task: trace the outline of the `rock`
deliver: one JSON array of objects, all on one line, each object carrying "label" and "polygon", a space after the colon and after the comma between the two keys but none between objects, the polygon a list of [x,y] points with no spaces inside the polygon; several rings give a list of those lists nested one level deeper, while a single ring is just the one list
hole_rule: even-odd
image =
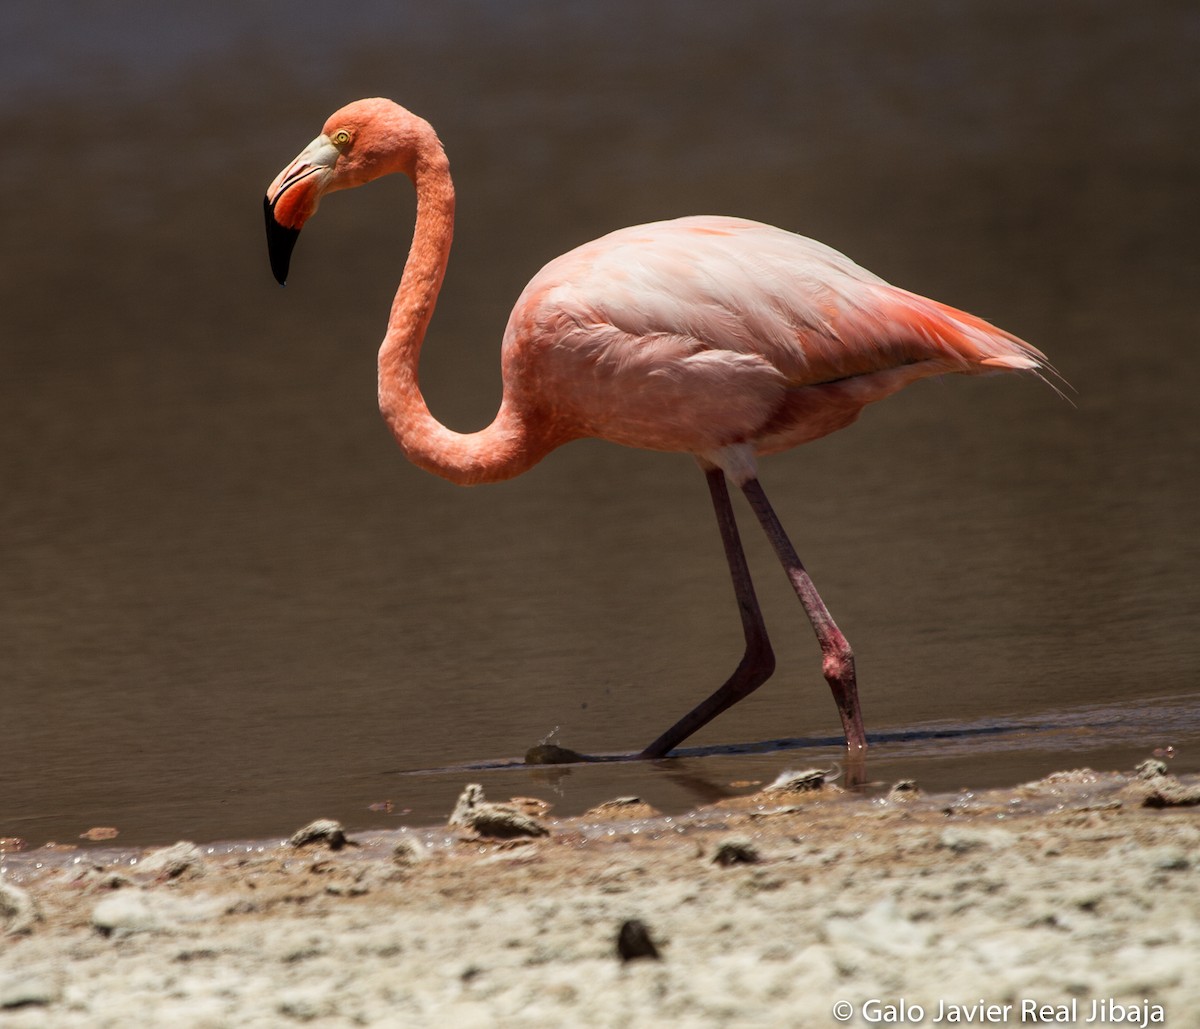
[{"label": "rock", "polygon": [[660,954],[645,924],[637,919],[629,919],[621,924],[617,937],[616,944],[617,954],[623,962],[641,959],[660,960]]},{"label": "rock", "polygon": [[761,854],[751,840],[741,837],[726,839],[718,847],[712,859],[713,863],[726,867],[738,864],[750,864],[760,862]]},{"label": "rock", "polygon": [[167,926],[160,913],[150,905],[141,891],[126,890],[114,894],[99,902],[93,910],[92,923],[103,936],[126,935],[141,932],[156,932],[164,930]]},{"label": "rock", "polygon": [[287,842],[290,847],[299,848],[323,842],[330,850],[337,851],[351,843],[346,837],[340,822],[328,819],[319,819],[310,823],[294,833]]},{"label": "rock", "polygon": [[524,759],[526,764],[534,765],[539,764],[559,764],[591,762],[595,759],[579,752],[552,744],[542,743],[531,748],[527,751]]},{"label": "rock", "polygon": [[417,864],[425,860],[427,855],[425,848],[419,841],[410,837],[402,837],[394,846],[392,852],[392,863],[398,866],[405,867]]},{"label": "rock", "polygon": [[582,818],[605,821],[617,819],[634,819],[649,818],[657,816],[659,812],[639,797],[633,796],[614,798],[590,809],[583,814]]},{"label": "rock", "polygon": [[46,971],[36,971],[31,974],[23,972],[11,972],[0,975],[0,1010],[49,1005],[61,1000],[62,984],[57,977]]},{"label": "rock", "polygon": [[832,773],[833,769],[821,769],[812,768],[798,771],[786,771],[782,773],[770,784],[763,789],[763,793],[786,793],[809,792],[822,789],[826,784],[826,780]]},{"label": "rock", "polygon": [[482,788],[479,784],[468,784],[460,796],[448,822],[451,827],[467,828],[482,836],[502,838],[546,836],[549,831],[537,820],[510,806],[486,801]]},{"label": "rock", "polygon": [[113,840],[119,835],[119,830],[114,827],[93,827],[81,834],[79,838],[93,842],[99,842]]},{"label": "rock", "polygon": [[204,874],[204,860],[200,848],[193,843],[181,840],[174,845],[151,851],[138,863],[137,870],[146,875],[152,875],[160,879],[196,878]]},{"label": "rock", "polygon": [[16,935],[31,932],[35,924],[41,917],[38,907],[31,895],[21,888],[11,883],[0,880],[0,922],[8,935]]},{"label": "rock", "polygon": [[1139,792],[1142,806],[1153,808],[1200,805],[1200,785],[1185,785],[1173,776],[1163,775],[1136,785],[1140,788]]},{"label": "rock", "polygon": [[1154,758],[1150,758],[1142,762],[1136,767],[1135,772],[1137,778],[1141,779],[1150,780],[1168,775],[1167,774],[1167,765],[1163,762]]}]

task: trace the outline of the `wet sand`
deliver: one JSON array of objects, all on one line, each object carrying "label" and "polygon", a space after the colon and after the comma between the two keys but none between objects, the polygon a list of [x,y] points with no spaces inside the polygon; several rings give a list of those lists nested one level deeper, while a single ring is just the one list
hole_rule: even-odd
[{"label": "wet sand", "polygon": [[561,821],[532,799],[493,806],[471,790],[448,827],[340,835],[313,830],[305,840],[175,847],[150,852],[45,848],[5,855],[0,888],[0,1023],[6,1026],[427,1026],[826,1026],[838,1024],[1196,1024],[1200,993],[1200,776],[1175,777],[1154,761],[1128,773],[1064,772],[1014,788],[931,796],[905,783],[864,796],[815,777],[667,818],[630,799]]}]

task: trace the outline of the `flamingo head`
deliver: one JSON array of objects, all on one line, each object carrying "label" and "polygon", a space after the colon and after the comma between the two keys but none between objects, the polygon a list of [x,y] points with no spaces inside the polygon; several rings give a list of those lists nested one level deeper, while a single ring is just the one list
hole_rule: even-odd
[{"label": "flamingo head", "polygon": [[273,274],[281,285],[286,281],[292,251],[304,223],[314,214],[324,193],[358,186],[386,174],[404,170],[411,178],[422,146],[430,136],[437,139],[428,123],[388,99],[376,98],[355,101],[331,115],[318,136],[274,179],[266,193],[264,205],[269,254]]}]

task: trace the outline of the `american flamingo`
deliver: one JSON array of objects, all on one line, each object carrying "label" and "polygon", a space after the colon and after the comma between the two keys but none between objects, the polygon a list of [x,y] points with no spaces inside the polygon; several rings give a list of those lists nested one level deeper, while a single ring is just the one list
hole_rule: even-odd
[{"label": "american flamingo", "polygon": [[765,531],[816,633],[851,757],[867,748],[851,648],[827,610],[758,481],[755,459],[822,437],[853,422],[864,407],[921,378],[940,374],[1049,369],[1042,352],[973,315],[890,285],[820,242],[763,224],[731,217],[689,217],[620,229],[558,257],[537,273],[517,299],[502,340],[503,396],[494,422],[478,432],[460,435],[439,423],[429,412],[417,382],[420,351],[445,272],[453,234],[454,192],[444,148],[430,123],[391,101],[374,97],[352,103],[331,115],[318,136],[272,181],[264,201],[272,273],[284,284],[295,240],[323,195],[403,171],[416,187],[415,232],[378,357],[379,409],[401,449],[413,464],[464,486],[507,479],[527,470],[557,446],[590,436],[633,447],[692,454],[706,475],[741,616],[746,651],[726,683],[641,751],[644,757],[660,757],[767,680],[775,664],[731,506],[727,480],[740,488]]}]

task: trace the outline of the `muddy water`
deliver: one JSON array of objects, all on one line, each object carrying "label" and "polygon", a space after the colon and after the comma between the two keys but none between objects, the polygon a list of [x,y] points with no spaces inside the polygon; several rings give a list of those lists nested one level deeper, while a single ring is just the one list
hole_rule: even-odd
[{"label": "muddy water", "polygon": [[764,3],[728,4],[362,4],[336,21],[273,1],[185,10],[133,2],[109,10],[5,9],[4,38],[22,41],[0,71],[2,231],[0,235],[0,832],[39,843],[111,824],[129,843],[271,835],[323,814],[360,826],[397,820],[368,806],[388,799],[408,820],[440,818],[467,774],[483,776],[490,792],[538,792],[571,812],[621,792],[677,808],[791,766],[833,760],[838,723],[809,630],[764,545],[745,527],[781,669],[770,685],[705,730],[681,761],[405,775],[518,755],[544,738],[591,753],[639,747],[721,680],[739,657],[740,631],[702,479],[688,458],[574,443],[516,482],[462,491],[405,464],[374,411],[374,356],[412,223],[407,183],[389,181],[327,202],[299,245],[286,291],[271,281],[261,236],[261,191],[337,105],[360,95],[392,95],[435,122],[448,148],[460,195],[458,241],[421,372],[432,410],[459,430],[486,424],[499,397],[497,347],[508,306],[545,260],[616,225],[710,211],[756,217],[827,240],[891,280],[983,314],[1044,348],[1079,392],[1073,407],[1033,380],[1011,377],[922,383],[871,411],[851,430],[765,464],[762,480],[857,652],[875,775],[944,788],[1014,782],[1067,765],[1124,766],[1173,743],[1179,771],[1200,768],[1196,409],[1200,82],[1193,72],[1200,20],[1183,2],[1134,15],[1125,4]]}]

